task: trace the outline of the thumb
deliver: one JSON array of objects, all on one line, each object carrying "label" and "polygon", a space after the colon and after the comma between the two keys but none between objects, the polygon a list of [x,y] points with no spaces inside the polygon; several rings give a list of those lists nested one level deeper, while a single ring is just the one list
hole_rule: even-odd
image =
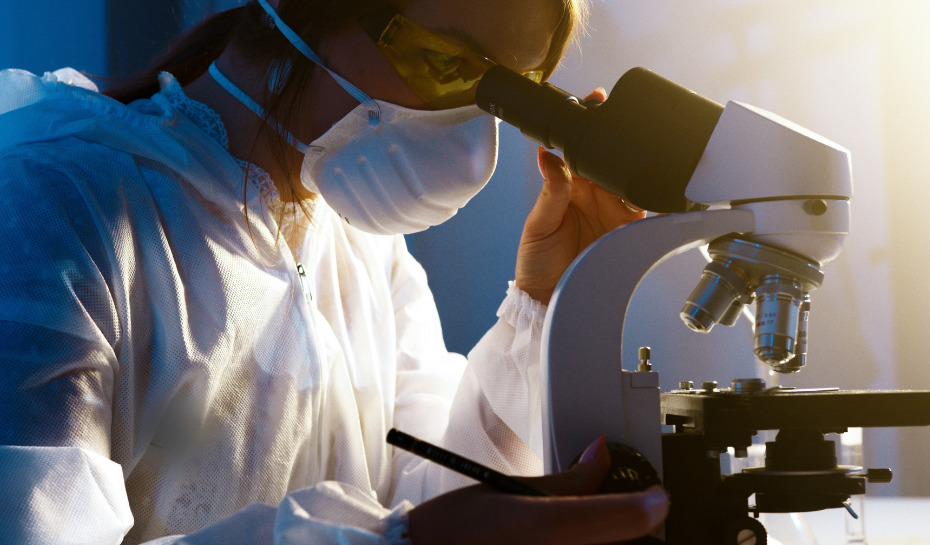
[{"label": "thumb", "polygon": [[605,445],[606,436],[602,435],[589,445],[581,455],[578,463],[566,471],[556,474],[528,479],[534,486],[558,496],[577,496],[595,494],[604,480],[610,468],[610,456]]}]

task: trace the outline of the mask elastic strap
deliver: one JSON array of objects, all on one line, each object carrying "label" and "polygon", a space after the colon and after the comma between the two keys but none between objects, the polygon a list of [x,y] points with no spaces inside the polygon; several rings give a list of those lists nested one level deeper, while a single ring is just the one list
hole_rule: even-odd
[{"label": "mask elastic strap", "polygon": [[258,2],[272,20],[274,24],[290,43],[308,59],[328,72],[341,87],[362,104],[365,104],[369,111],[369,124],[376,125],[380,122],[381,113],[379,105],[362,90],[326,66],[320,58],[283,20],[271,5],[265,0],[258,0]]},{"label": "mask elastic strap", "polygon": [[276,130],[280,135],[286,139],[288,143],[299,151],[305,155],[311,148],[299,140],[276,120],[270,117],[266,117],[266,113],[264,108],[244,91],[225,76],[213,61],[208,69],[209,74],[213,77],[216,82],[241,103]]}]

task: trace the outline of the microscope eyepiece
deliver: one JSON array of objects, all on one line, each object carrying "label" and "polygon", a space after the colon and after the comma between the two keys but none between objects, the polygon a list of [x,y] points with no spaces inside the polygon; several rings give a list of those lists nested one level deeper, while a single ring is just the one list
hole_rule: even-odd
[{"label": "microscope eyepiece", "polygon": [[476,103],[482,109],[519,129],[524,135],[550,149],[563,150],[582,140],[584,131],[590,120],[586,119],[588,106],[581,104],[578,98],[548,83],[540,84],[501,66],[493,66],[482,78],[476,91]]},{"label": "microscope eyepiece", "polygon": [[490,68],[478,83],[475,100],[479,107],[520,130],[524,135],[548,148],[560,150],[573,171],[641,208],[658,212],[681,212],[704,207],[685,198],[685,190],[723,110],[722,106],[646,69],[634,68],[621,77],[604,103],[586,102],[548,83],[539,84],[498,64]]}]

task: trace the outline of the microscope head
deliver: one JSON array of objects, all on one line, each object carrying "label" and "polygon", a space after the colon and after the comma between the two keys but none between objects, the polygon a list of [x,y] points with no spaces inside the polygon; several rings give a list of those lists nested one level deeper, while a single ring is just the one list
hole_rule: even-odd
[{"label": "microscope head", "polygon": [[797,372],[805,365],[811,290],[821,286],[823,280],[822,265],[838,256],[849,229],[849,202],[852,192],[849,152],[814,133],[776,115],[744,104],[730,101],[722,113],[686,189],[687,198],[705,205],[753,210],[756,218],[756,231],[741,238],[723,237],[707,247],[712,260],[680,314],[690,329],[707,334],[715,324],[733,325],[745,304],[756,301],[754,354],[778,372]]},{"label": "microscope head", "polygon": [[655,212],[676,213],[720,208],[749,210],[755,217],[753,230],[716,241],[709,246],[714,257],[681,314],[687,325],[696,331],[709,332],[715,323],[733,324],[745,303],[758,302],[755,355],[781,372],[796,371],[803,365],[809,291],[820,286],[823,276],[820,267],[837,256],[849,229],[850,167],[849,152],[815,133],[768,112],[733,101],[725,107],[645,69],[635,67],[620,78],[603,104],[579,101],[576,97],[547,83],[539,84],[497,65],[484,74],[475,93],[478,106],[520,129],[522,133],[547,147],[560,150],[572,170],[639,207]]}]

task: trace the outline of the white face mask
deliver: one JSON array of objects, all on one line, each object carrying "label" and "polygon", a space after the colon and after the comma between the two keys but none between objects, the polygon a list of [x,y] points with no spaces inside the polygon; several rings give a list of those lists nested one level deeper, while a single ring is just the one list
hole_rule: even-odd
[{"label": "white face mask", "polygon": [[[404,234],[417,232],[446,221],[482,189],[492,175],[497,161],[498,119],[483,112],[476,106],[434,111],[410,109],[372,99],[352,84],[323,65],[319,58],[280,18],[266,0],[258,1],[288,40],[309,59],[329,72],[344,89],[361,103],[309,146],[299,142],[276,122],[272,125],[287,137],[289,142],[304,154],[300,178],[303,185],[312,192],[319,193],[332,208],[353,227],[376,234]],[[213,64],[209,71],[219,84],[263,118],[262,108],[219,72]]]},{"label": "white face mask", "polygon": [[360,105],[309,146],[305,153],[301,171],[301,181],[308,190],[320,193],[329,205],[351,225],[368,232],[385,234],[417,232],[446,221],[482,189],[493,173],[497,158],[497,119],[483,113],[475,106],[435,111],[412,110],[380,102],[382,115],[378,125],[370,125],[366,105]]}]

